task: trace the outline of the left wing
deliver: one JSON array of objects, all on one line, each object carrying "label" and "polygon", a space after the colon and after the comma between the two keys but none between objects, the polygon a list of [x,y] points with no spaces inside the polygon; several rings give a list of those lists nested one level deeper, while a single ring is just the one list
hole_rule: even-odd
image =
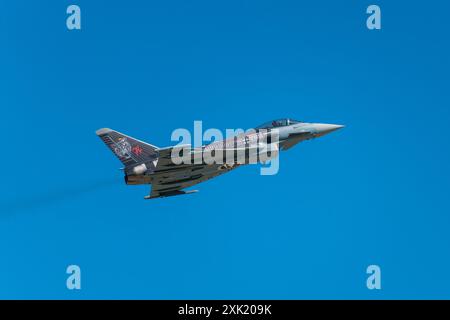
[{"label": "left wing", "polygon": [[228,172],[239,166],[221,165],[215,164],[209,165],[203,164],[199,165],[182,166],[178,169],[166,170],[154,173],[154,178],[152,184],[152,189],[150,195],[144,198],[149,199],[171,196],[196,192],[195,190],[187,191],[183,191],[182,189],[187,188],[220,175]]}]

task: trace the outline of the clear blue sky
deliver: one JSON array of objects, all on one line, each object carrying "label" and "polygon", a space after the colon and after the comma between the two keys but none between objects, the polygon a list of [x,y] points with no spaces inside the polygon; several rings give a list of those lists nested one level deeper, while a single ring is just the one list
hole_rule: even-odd
[{"label": "clear blue sky", "polygon": [[[449,85],[449,4],[444,1],[375,1],[382,9],[382,31],[370,31],[365,27],[367,1],[88,1],[2,1],[0,5],[0,131],[3,143],[0,200],[0,298],[323,298],[450,298],[449,126],[450,112]],[[171,145],[170,134],[174,128],[192,128],[193,120],[203,120],[205,128],[247,128],[281,116],[307,121],[346,124],[346,128],[320,139],[308,141],[282,155],[279,175],[260,176],[258,166],[249,166],[199,185],[200,192],[193,195],[144,201],[149,186],[124,186],[119,163],[93,132],[100,127],[110,127],[159,146]],[[67,5],[77,3],[82,9],[82,31],[67,31],[65,23]],[[371,291],[366,288],[366,266],[377,263],[382,269],[382,291]],[[67,265],[78,264],[82,271],[82,291],[69,291],[65,287]]]}]

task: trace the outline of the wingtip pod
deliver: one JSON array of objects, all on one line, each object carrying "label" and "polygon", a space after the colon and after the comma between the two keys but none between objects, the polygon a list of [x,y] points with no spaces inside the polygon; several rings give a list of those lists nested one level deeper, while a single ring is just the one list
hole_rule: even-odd
[{"label": "wingtip pod", "polygon": [[111,132],[112,130],[109,128],[103,128],[96,130],[96,132],[95,132],[97,136],[105,135],[106,134]]},{"label": "wingtip pod", "polygon": [[197,190],[186,190],[188,191],[180,190],[175,190],[177,191],[173,191],[159,194],[155,195],[149,195],[144,197],[144,199],[148,200],[149,199],[161,198],[175,196],[179,195],[196,193],[199,191]]}]

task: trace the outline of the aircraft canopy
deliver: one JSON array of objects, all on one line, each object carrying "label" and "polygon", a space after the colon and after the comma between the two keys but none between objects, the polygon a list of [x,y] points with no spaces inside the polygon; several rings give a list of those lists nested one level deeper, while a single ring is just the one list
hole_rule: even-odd
[{"label": "aircraft canopy", "polygon": [[256,127],[255,129],[265,129],[274,128],[292,125],[297,123],[301,123],[301,121],[293,120],[294,119],[283,118],[285,119],[272,120],[274,121],[267,122],[261,125]]}]

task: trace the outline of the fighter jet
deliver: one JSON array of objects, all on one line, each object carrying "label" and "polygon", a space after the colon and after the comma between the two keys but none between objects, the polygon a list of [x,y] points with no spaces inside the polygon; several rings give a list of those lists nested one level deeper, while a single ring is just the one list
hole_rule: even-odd
[{"label": "fighter jet", "polygon": [[[343,127],[343,125],[301,122],[291,119],[278,119],[266,123],[246,132],[225,140],[215,142],[195,149],[189,145],[160,148],[108,128],[99,129],[95,132],[124,165],[125,183],[129,185],[151,184],[151,194],[143,198],[150,199],[179,195],[197,192],[197,190],[184,190],[184,189],[228,172],[242,165],[251,163],[268,161],[279,155],[278,150],[287,150],[303,141],[323,136]],[[205,158],[205,154],[209,154],[209,159]],[[185,160],[180,163],[180,157]],[[174,157],[174,153],[178,158]]]}]

